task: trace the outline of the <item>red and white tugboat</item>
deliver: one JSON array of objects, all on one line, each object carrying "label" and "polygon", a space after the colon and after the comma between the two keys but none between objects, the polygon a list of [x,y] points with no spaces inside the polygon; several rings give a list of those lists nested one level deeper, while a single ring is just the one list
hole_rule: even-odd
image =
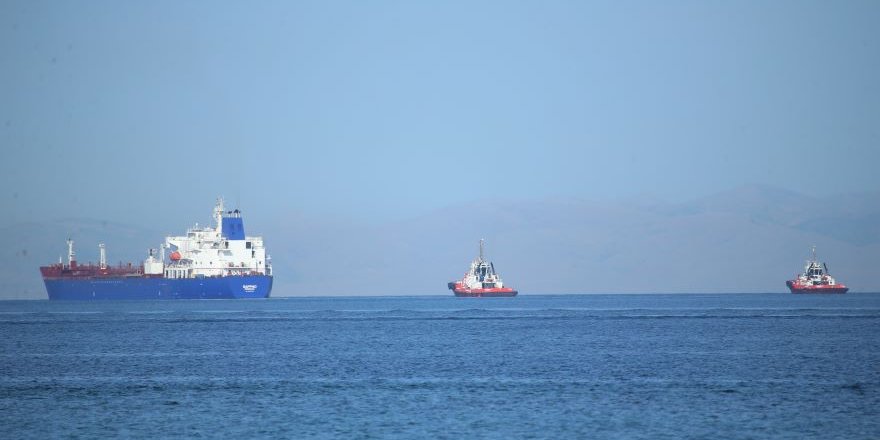
[{"label": "red and white tugboat", "polygon": [[504,287],[501,277],[495,272],[494,265],[490,262],[484,259],[483,246],[484,240],[480,239],[480,256],[472,262],[468,271],[464,274],[464,278],[458,281],[449,282],[448,287],[458,297],[512,297],[517,295],[517,291],[509,287]]},{"label": "red and white tugboat", "polygon": [[787,281],[786,284],[793,294],[807,294],[811,293],[824,294],[845,294],[849,289],[843,284],[837,283],[835,279],[828,274],[827,267],[824,263],[820,264],[816,258],[815,245],[812,248],[812,258],[808,260],[803,273],[799,275],[796,279]]}]

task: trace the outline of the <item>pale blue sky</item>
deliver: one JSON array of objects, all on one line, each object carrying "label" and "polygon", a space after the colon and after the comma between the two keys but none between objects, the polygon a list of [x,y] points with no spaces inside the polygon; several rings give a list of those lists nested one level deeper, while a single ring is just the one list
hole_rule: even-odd
[{"label": "pale blue sky", "polygon": [[495,197],[511,200],[568,197],[603,199],[653,194],[676,201],[755,182],[819,194],[880,189],[876,169],[880,161],[880,1],[632,2],[542,1],[528,2],[185,2],[5,1],[0,4],[0,183],[0,203],[13,209],[3,223],[72,216],[144,223],[160,209],[174,226],[206,219],[214,197],[221,194],[267,216],[293,211],[323,212],[380,221],[407,217],[457,203]]}]

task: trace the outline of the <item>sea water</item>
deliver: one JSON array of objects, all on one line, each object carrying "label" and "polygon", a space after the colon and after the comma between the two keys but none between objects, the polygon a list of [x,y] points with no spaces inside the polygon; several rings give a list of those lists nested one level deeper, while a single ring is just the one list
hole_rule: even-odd
[{"label": "sea water", "polygon": [[637,295],[520,296],[515,298],[396,297],[119,302],[0,301],[0,437],[7,438],[467,438],[675,438],[880,439],[880,294],[819,295],[763,294]]}]

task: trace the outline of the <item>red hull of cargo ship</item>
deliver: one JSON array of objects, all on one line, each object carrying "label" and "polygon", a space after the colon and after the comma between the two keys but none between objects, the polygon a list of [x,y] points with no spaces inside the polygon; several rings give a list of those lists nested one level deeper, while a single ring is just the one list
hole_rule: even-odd
[{"label": "red hull of cargo ship", "polygon": [[843,294],[850,290],[846,286],[841,284],[831,285],[805,285],[801,284],[796,281],[790,281],[785,282],[793,294]]}]

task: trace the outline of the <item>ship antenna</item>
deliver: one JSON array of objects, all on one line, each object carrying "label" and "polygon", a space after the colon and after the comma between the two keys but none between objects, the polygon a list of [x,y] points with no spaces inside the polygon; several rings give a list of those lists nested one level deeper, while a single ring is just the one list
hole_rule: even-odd
[{"label": "ship antenna", "polygon": [[817,261],[816,254],[816,246],[814,245],[813,244],[811,248],[812,254],[812,259],[813,261]]},{"label": "ship antenna", "polygon": [[480,247],[479,258],[481,262],[483,261],[484,257],[484,239],[480,239]]}]

